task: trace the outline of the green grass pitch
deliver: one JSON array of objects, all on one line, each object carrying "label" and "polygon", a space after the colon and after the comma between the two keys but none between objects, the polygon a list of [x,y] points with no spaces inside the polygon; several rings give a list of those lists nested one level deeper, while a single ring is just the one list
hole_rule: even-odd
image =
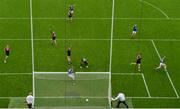
[{"label": "green grass pitch", "polygon": [[[116,97],[119,92],[125,93],[129,107],[134,108],[180,108],[180,66],[179,68],[180,53],[179,49],[180,45],[180,12],[180,0],[0,0],[0,90],[0,108],[26,108],[25,98],[29,92],[33,91],[35,95],[35,108],[39,108],[48,109],[52,107],[62,109],[67,108],[80,109],[78,108],[88,109],[92,109],[110,108],[108,98],[110,98],[109,94],[112,93],[112,97]],[[72,85],[71,81],[64,72],[70,67],[67,63],[66,54],[66,49],[72,46],[72,60],[75,71],[78,72],[77,76],[76,85]],[[134,67],[129,64],[134,61],[138,52],[142,52],[142,58],[141,73]],[[167,72],[162,69],[157,70],[153,69],[159,65],[159,61],[161,56],[166,56]],[[11,50],[7,63],[3,63],[4,56],[3,49],[9,43]],[[67,20],[67,15],[70,4],[74,4],[75,10],[72,22]],[[87,57],[89,64],[89,68],[85,69],[80,69],[79,65],[81,57]],[[57,35],[57,46],[51,46],[50,33],[51,29],[55,31]],[[131,40],[132,25],[137,24],[138,30],[136,38]],[[116,106],[117,102],[112,102],[112,109]],[[89,101],[84,101],[87,97]],[[96,74],[91,73],[96,72]]]}]

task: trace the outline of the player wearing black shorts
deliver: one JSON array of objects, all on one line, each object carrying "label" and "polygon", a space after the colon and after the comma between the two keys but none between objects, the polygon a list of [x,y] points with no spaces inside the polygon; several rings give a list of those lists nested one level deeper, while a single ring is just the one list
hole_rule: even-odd
[{"label": "player wearing black shorts", "polygon": [[80,67],[81,68],[85,67],[88,68],[88,62],[86,58],[82,58],[81,60]]},{"label": "player wearing black shorts", "polygon": [[57,45],[56,38],[56,34],[53,30],[51,33],[51,35],[52,45]]},{"label": "player wearing black shorts", "polygon": [[72,12],[70,10],[68,14],[69,19],[72,19]]},{"label": "player wearing black shorts", "polygon": [[4,49],[5,57],[4,59],[4,63],[7,63],[7,57],[8,59],[10,52],[10,48],[8,44]]},{"label": "player wearing black shorts", "polygon": [[138,69],[138,71],[141,71],[141,62],[142,58],[141,53],[137,53],[139,54],[136,56],[136,62],[135,63],[131,63],[131,65],[137,65]]},{"label": "player wearing black shorts", "polygon": [[34,99],[33,95],[31,94],[33,93],[28,93],[30,94],[26,97],[26,101],[28,108],[29,109],[33,109]]},{"label": "player wearing black shorts", "polygon": [[70,46],[67,50],[67,58],[68,64],[71,64],[71,50]]},{"label": "player wearing black shorts", "polygon": [[142,60],[141,55],[138,55],[136,60],[136,64],[141,64],[141,58]]},{"label": "player wearing black shorts", "polygon": [[72,5],[70,5],[68,13],[69,20],[73,21],[72,20],[72,19],[74,11],[74,6]]}]

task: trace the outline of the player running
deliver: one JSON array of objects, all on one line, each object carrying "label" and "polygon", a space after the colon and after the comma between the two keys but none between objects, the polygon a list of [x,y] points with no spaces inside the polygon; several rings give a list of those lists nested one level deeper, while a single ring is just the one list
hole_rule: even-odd
[{"label": "player running", "polygon": [[155,68],[156,70],[162,68],[163,67],[165,71],[167,71],[166,67],[167,69],[167,65],[166,65],[164,60],[165,60],[166,57],[164,56],[160,59],[160,63],[159,66]]},{"label": "player running", "polygon": [[71,50],[70,46],[67,50],[67,58],[68,64],[69,64],[73,63],[71,61]]},{"label": "player running", "polygon": [[74,6],[71,4],[69,8],[68,15],[70,21],[72,21],[72,19],[74,11]]},{"label": "player running", "polygon": [[137,57],[136,55],[136,62],[131,63],[131,65],[136,65],[138,67],[138,71],[141,71],[141,63],[142,57],[141,53],[138,53]]},{"label": "player running", "polygon": [[88,62],[86,58],[82,58],[80,64],[80,68],[82,69],[84,67],[88,68]]},{"label": "player running", "polygon": [[68,77],[72,79],[73,85],[75,85],[75,73],[73,69],[74,68],[70,68],[68,71]]},{"label": "player running", "polygon": [[112,97],[111,100],[114,101],[118,100],[118,104],[117,104],[116,108],[120,108],[119,107],[122,102],[126,107],[127,109],[128,107],[128,106],[126,102],[125,95],[124,93],[119,93],[117,97],[113,99]]},{"label": "player running", "polygon": [[52,43],[51,41],[52,45],[57,45],[56,38],[56,34],[53,30],[51,33],[51,39]]},{"label": "player running", "polygon": [[132,33],[131,38],[134,38],[136,36],[137,30],[137,26],[136,23],[133,27],[133,29]]},{"label": "player running", "polygon": [[6,47],[4,49],[5,56],[4,61],[4,63],[7,63],[7,59],[8,59],[10,53],[10,49],[9,45],[6,45]]}]

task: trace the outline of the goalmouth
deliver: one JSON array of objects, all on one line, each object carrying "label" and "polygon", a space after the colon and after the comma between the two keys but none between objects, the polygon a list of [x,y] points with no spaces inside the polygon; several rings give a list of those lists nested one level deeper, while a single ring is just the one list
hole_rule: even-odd
[{"label": "goalmouth", "polygon": [[34,77],[35,87],[34,85],[35,91],[35,105],[34,103],[35,108],[62,108],[66,107],[71,109],[71,107],[83,108],[87,108],[87,109],[91,108],[98,109],[103,109],[108,108],[112,105],[110,103],[109,105],[110,96],[111,92],[109,92],[110,87],[109,80],[110,72],[76,72],[75,75],[75,79],[74,81],[70,78],[67,76],[67,72],[34,72],[35,76]]}]

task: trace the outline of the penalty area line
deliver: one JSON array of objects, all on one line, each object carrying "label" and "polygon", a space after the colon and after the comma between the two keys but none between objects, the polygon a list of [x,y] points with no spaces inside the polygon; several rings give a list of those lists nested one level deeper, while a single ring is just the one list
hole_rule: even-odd
[{"label": "penalty area line", "polygon": [[[176,94],[177,98],[179,98],[179,95],[174,85],[174,83],[173,83],[168,71],[166,69],[165,71],[170,82],[175,94]],[[151,40],[153,46],[160,60],[161,60],[161,56],[153,40]]]},{"label": "penalty area line", "polygon": [[[65,41],[63,40],[78,41],[111,41],[109,40],[118,41],[152,41],[150,40],[159,41],[176,41],[174,42],[178,41],[176,42],[180,41],[180,39],[120,39],[116,38],[112,39],[100,38],[82,38],[84,39],[79,38],[75,38],[73,39],[57,39],[55,40]],[[39,38],[35,39],[25,39],[21,38],[23,39],[0,39],[2,41],[32,41],[30,40],[39,41],[51,41],[51,39],[44,39],[46,38],[38,39]],[[102,36],[97,36],[100,37]],[[119,37],[118,35],[117,37]]]}]

